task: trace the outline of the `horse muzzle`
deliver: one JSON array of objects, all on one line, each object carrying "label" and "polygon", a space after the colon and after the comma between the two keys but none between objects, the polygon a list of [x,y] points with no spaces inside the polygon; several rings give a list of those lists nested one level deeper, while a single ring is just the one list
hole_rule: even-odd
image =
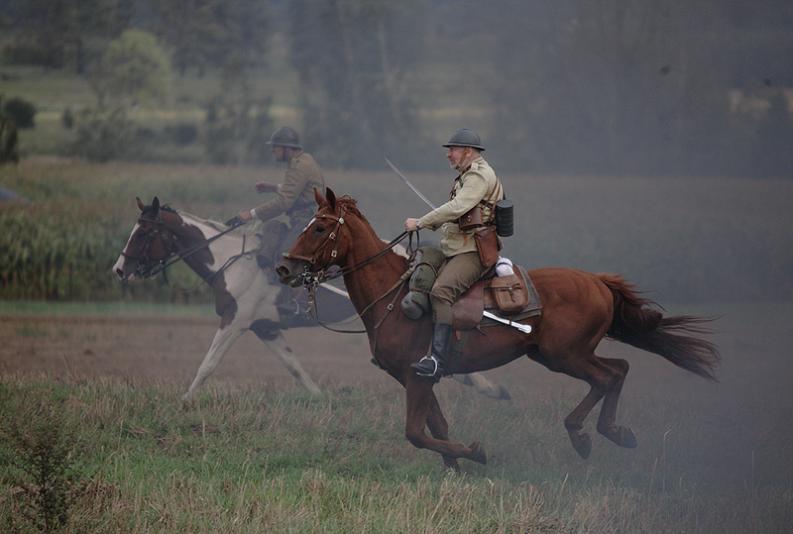
[{"label": "horse muzzle", "polygon": [[301,260],[296,260],[288,258],[282,258],[275,270],[280,282],[291,287],[298,287],[302,285],[303,281],[303,273],[306,271],[307,263]]}]

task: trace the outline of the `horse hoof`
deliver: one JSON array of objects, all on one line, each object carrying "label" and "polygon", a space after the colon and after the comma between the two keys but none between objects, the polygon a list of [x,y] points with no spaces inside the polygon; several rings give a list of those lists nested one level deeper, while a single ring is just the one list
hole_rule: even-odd
[{"label": "horse hoof", "polygon": [[456,459],[445,459],[444,457],[444,466],[448,469],[456,473],[460,472],[460,468],[458,463]]},{"label": "horse hoof", "polygon": [[570,434],[571,443],[576,451],[583,459],[587,459],[590,455],[592,446],[591,437],[587,434]]},{"label": "horse hoof", "polygon": [[636,448],[638,444],[637,440],[634,434],[630,428],[621,426],[618,427],[617,438],[618,436],[617,444],[623,447],[628,448]]},{"label": "horse hoof", "polygon": [[486,453],[484,449],[479,442],[474,442],[468,447],[471,449],[471,453],[469,459],[478,463],[485,464],[487,463]]}]

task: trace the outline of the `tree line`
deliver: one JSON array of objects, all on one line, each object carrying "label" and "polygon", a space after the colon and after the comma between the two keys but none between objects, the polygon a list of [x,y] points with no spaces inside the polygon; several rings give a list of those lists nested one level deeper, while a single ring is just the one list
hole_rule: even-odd
[{"label": "tree line", "polygon": [[[669,0],[529,2],[502,0],[484,5],[475,1],[294,0],[7,0],[0,9],[5,62],[46,65],[89,77],[100,68],[109,44],[131,29],[147,32],[166,50],[175,75],[220,75],[228,92],[237,92],[245,103],[228,112],[258,125],[268,122],[249,109],[266,109],[268,102],[250,103],[267,96],[277,103],[281,95],[254,95],[250,79],[268,74],[275,35],[287,46],[286,59],[298,82],[295,90],[305,139],[325,164],[356,167],[381,166],[383,153],[396,154],[411,167],[428,167],[438,155],[432,150],[458,125],[480,130],[500,168],[530,172],[790,175],[793,161],[789,148],[793,135],[793,71],[793,3],[777,0],[765,0],[746,5],[715,0],[682,3]],[[215,109],[228,109],[228,102],[219,101]]]}]

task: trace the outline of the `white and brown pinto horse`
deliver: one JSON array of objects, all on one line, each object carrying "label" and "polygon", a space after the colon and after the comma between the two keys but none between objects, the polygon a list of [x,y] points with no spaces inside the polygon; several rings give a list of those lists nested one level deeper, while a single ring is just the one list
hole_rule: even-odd
[{"label": "white and brown pinto horse", "polygon": [[[319,394],[320,390],[295,357],[282,334],[284,329],[319,325],[297,304],[304,295],[303,290],[288,290],[274,279],[274,273],[260,268],[255,255],[257,243],[230,227],[161,205],[156,196],[148,207],[136,199],[141,213],[124,248],[113,267],[113,271],[122,282],[147,277],[160,271],[166,262],[181,259],[213,289],[215,310],[220,318],[220,325],[191,385],[183,397],[185,401],[191,400],[197,390],[214,370],[239,336],[248,330],[252,331],[279,357],[290,373],[311,393]],[[355,309],[342,291],[320,286],[323,291],[317,297],[322,302],[321,319],[326,322],[337,322],[355,316]],[[492,383],[480,374],[460,376],[459,382],[474,386],[479,393],[494,398],[506,399],[510,396],[505,388]],[[278,305],[285,289],[293,292],[286,304]]]}]

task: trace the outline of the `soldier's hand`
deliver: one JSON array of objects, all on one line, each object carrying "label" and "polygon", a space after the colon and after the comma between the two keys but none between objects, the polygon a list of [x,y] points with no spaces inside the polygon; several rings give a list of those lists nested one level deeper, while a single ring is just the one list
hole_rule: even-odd
[{"label": "soldier's hand", "polygon": [[224,224],[229,227],[235,227],[241,225],[245,223],[238,217],[240,216],[235,215],[235,216],[227,220]]},{"label": "soldier's hand", "polygon": [[255,184],[256,191],[259,193],[272,192],[277,192],[279,186],[264,181],[260,181]]},{"label": "soldier's hand", "polygon": [[415,231],[419,229],[418,223],[419,219],[415,218],[407,218],[405,221],[405,229],[408,231]]}]

